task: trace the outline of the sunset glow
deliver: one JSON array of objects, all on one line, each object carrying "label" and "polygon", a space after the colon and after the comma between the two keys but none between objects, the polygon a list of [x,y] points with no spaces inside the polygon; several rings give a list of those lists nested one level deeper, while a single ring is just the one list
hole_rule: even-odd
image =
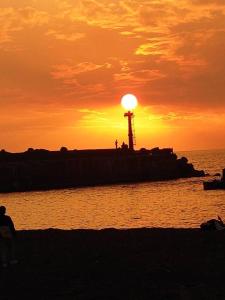
[{"label": "sunset glow", "polygon": [[137,99],[135,95],[131,94],[127,94],[123,96],[121,100],[121,105],[127,110],[133,110],[137,105]]},{"label": "sunset glow", "polygon": [[30,147],[37,148],[58,149],[63,146],[73,149],[114,147],[114,139],[123,140],[125,121],[122,115],[124,111],[118,100],[128,93],[135,95],[140,102],[135,111],[135,131],[137,138],[136,148],[147,147],[173,147],[179,150],[225,148],[225,55],[225,2],[217,0],[147,0],[118,1],[110,0],[54,0],[50,1],[42,0],[2,0],[0,6],[0,63],[1,67],[0,78],[0,149],[11,151],[23,151]]}]

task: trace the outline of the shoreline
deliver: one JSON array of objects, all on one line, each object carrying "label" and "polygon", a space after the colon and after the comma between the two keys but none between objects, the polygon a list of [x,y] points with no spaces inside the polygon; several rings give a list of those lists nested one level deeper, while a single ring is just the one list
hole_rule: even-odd
[{"label": "shoreline", "polygon": [[207,175],[201,176],[183,177],[166,179],[148,180],[142,180],[136,181],[138,180],[131,181],[111,182],[111,183],[82,185],[64,187],[44,188],[40,189],[36,189],[12,191],[4,191],[4,192],[0,190],[0,195],[10,194],[19,193],[23,193],[42,192],[46,192],[57,191],[66,190],[83,189],[101,187],[107,187],[125,185],[130,185],[146,183],[160,183],[175,182],[180,180],[191,179],[199,178],[202,179],[202,183],[209,176],[213,177],[213,175],[209,175],[205,174]]},{"label": "shoreline", "polygon": [[16,299],[20,297],[26,299],[74,299],[78,300],[109,299],[121,300],[128,299],[151,299],[155,300],[166,299],[225,299],[225,288],[223,284],[225,273],[225,231],[202,232],[199,228],[152,228],[118,229],[108,228],[99,230],[85,229],[65,230],[61,229],[27,230],[18,231],[17,244],[17,249],[19,264],[5,269],[0,269],[0,284],[2,300],[7,299]]}]

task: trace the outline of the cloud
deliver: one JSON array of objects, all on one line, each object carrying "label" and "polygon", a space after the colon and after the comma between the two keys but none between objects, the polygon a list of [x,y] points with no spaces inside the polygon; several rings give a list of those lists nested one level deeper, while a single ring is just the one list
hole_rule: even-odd
[{"label": "cloud", "polygon": [[165,47],[163,46],[167,44],[167,42],[157,41],[152,40],[154,41],[149,42],[145,44],[140,45],[138,48],[135,52],[136,55],[145,55],[143,56],[152,55],[163,55],[163,53],[167,54],[167,48],[163,48]]},{"label": "cloud", "polygon": [[10,79],[15,78],[15,84],[27,95],[34,93],[40,96],[44,95],[51,101],[59,96],[64,98],[64,103],[73,103],[72,98],[76,94],[79,100],[84,99],[97,99],[91,94],[97,92],[102,97],[111,93],[111,97],[124,91],[130,85],[140,94],[144,95],[144,104],[150,99],[157,105],[166,103],[185,106],[189,103],[211,106],[213,93],[209,88],[210,81],[216,90],[218,104],[223,102],[223,56],[224,46],[222,42],[225,25],[224,12],[221,8],[220,1],[207,1],[207,6],[201,5],[201,1],[190,1],[180,0],[179,5],[173,1],[145,1],[129,0],[116,2],[108,0],[95,1],[89,0],[75,2],[67,0],[63,1],[53,0],[50,7],[44,0],[37,1],[22,1],[20,8],[14,0],[12,6],[0,8],[0,15],[4,25],[1,29],[2,41],[5,50],[13,54],[0,56],[4,67],[8,70],[3,79],[4,83],[10,89]]},{"label": "cloud", "polygon": [[[187,119],[176,117],[182,110],[205,115],[208,111],[221,113],[225,111],[225,68],[225,8],[224,1],[214,0],[209,1],[191,0],[126,0],[122,1],[104,0],[48,0],[2,0],[0,6],[0,63],[1,67],[0,80],[0,106],[10,110],[13,105],[19,110],[19,106],[30,107],[35,111],[66,109],[89,109],[94,111],[104,107],[106,109],[118,105],[121,95],[128,92],[136,93],[142,106],[153,106],[167,118],[169,113],[176,114],[168,116],[181,125]],[[76,118],[82,118],[82,113],[78,113]]]},{"label": "cloud", "polygon": [[50,30],[45,34],[51,36],[58,40],[64,40],[72,42],[80,39],[85,37],[85,34],[83,33],[72,33],[66,34],[62,32],[58,32],[55,30]]},{"label": "cloud", "polygon": [[191,0],[192,3],[196,5],[208,6],[209,5],[216,6],[214,5],[218,6],[217,5],[219,6],[222,5],[220,6],[225,6],[224,0]]},{"label": "cloud", "polygon": [[54,66],[55,71],[52,72],[53,77],[57,79],[62,78],[72,78],[76,75],[83,73],[94,71],[103,68],[108,69],[110,68],[110,64],[107,63],[102,65],[97,65],[93,63],[88,62],[84,62],[73,66],[69,65],[58,65]]},{"label": "cloud", "polygon": [[9,7],[1,8],[0,6],[0,20],[1,24],[0,33],[0,45],[6,43],[10,42],[13,40],[13,36],[19,31],[24,30],[22,29],[26,26],[41,26],[47,23],[48,21],[48,13],[34,9],[33,7],[27,7],[16,9],[13,7]]},{"label": "cloud", "polygon": [[82,108],[83,109],[78,109],[78,112],[85,113],[86,115],[86,113],[98,115],[103,115],[106,113],[98,111],[94,110],[93,110]]}]

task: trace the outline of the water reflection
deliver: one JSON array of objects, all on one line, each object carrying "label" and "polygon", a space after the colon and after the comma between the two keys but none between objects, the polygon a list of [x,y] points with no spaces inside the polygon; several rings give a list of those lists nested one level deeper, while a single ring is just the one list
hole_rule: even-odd
[{"label": "water reflection", "polygon": [[18,229],[59,228],[65,229],[78,228],[97,228],[97,229],[109,227],[121,228],[144,227],[198,227],[203,220],[217,216],[217,214],[225,216],[225,191],[208,191],[206,192],[202,190],[201,179],[195,178],[193,179],[182,179],[174,181],[150,183],[142,183],[133,185],[121,185],[63,190],[55,190],[44,192],[17,193],[11,194],[1,195],[1,204],[6,205],[9,213],[13,218]]},{"label": "water reflection", "polygon": [[[110,227],[119,228],[150,227],[199,227],[199,224],[208,219],[213,218],[219,215],[225,219],[225,191],[203,191],[202,186],[203,177],[159,182],[109,186],[47,191],[45,192],[36,192],[5,194],[0,194],[0,204],[6,206],[8,212],[12,217],[15,222],[17,229],[31,229],[60,228],[64,229],[79,228],[93,228],[97,229]],[[223,151],[217,157],[219,161],[215,162],[215,154],[211,157],[207,151],[205,157],[195,153],[188,157],[191,162],[198,162],[197,167],[200,169],[204,169],[203,165],[208,166],[208,171],[214,172],[218,172],[218,165],[225,164],[225,152]]]}]

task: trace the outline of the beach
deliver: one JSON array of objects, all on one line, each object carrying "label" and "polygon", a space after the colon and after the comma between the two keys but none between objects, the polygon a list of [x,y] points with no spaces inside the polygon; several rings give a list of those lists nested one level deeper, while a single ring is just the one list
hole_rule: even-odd
[{"label": "beach", "polygon": [[1,299],[74,299],[78,300],[111,299],[132,299],[136,300],[143,299],[175,299],[225,299],[224,279],[225,275],[225,231],[219,231],[203,232],[199,229],[183,229],[144,228],[138,229],[118,230],[114,229],[94,230],[59,230],[55,229],[41,230],[17,231],[17,255],[20,263],[0,270],[1,287]]}]

